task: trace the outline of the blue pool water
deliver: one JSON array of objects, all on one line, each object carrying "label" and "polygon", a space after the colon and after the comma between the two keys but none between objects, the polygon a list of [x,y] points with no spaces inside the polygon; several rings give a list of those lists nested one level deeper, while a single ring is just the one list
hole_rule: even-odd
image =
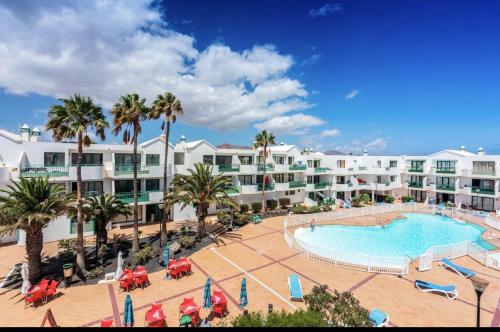
[{"label": "blue pool water", "polygon": [[315,226],[313,231],[308,227],[297,229],[294,235],[297,239],[315,246],[340,252],[347,252],[375,256],[395,257],[408,256],[414,258],[422,254],[432,246],[453,244],[471,240],[488,251],[496,248],[480,238],[484,230],[480,225],[458,222],[451,218],[443,216],[413,213],[403,213],[408,218],[395,220],[385,226],[353,226],[333,225]]}]

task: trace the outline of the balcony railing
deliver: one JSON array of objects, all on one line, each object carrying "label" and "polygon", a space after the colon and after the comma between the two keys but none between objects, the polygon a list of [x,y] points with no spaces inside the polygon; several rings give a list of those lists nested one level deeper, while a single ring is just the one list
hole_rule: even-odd
[{"label": "balcony railing", "polygon": [[240,170],[240,166],[238,165],[218,165],[219,171],[222,172],[226,173],[235,172],[239,172]]},{"label": "balcony railing", "polygon": [[408,187],[413,188],[421,188],[419,189],[423,188],[423,183],[413,182],[412,182],[408,184]]},{"label": "balcony railing", "polygon": [[324,182],[317,182],[319,183],[314,183],[314,189],[325,189],[328,185],[328,183]]},{"label": "balcony railing", "polygon": [[456,170],[454,169],[442,169],[436,168],[436,173],[445,174],[455,174],[456,172]]},{"label": "balcony railing", "polygon": [[324,167],[316,167],[315,169],[315,173],[322,173],[326,172],[330,170],[330,168]]},{"label": "balcony railing", "polygon": [[[265,189],[264,189],[265,191],[269,191],[274,190],[274,184],[267,184],[266,186],[265,184]],[[258,184],[257,186],[257,190],[260,191],[262,191],[263,189],[263,184]]]},{"label": "balcony railing", "polygon": [[472,170],[472,174],[474,175],[489,176],[496,176],[496,174],[495,170],[489,171]]},{"label": "balcony railing", "polygon": [[369,169],[365,166],[359,166],[358,169],[359,170],[361,171]]},{"label": "balcony railing", "polygon": [[[118,175],[133,174],[134,170],[134,165],[115,165],[115,174]],[[137,165],[137,173],[140,174],[149,174],[149,167],[147,166]]]},{"label": "balcony railing", "polygon": [[34,165],[30,166],[21,168],[21,177],[42,177],[46,176],[53,177],[60,177],[69,176],[69,168],[66,166],[41,166]]},{"label": "balcony railing", "polygon": [[[134,201],[134,194],[133,192],[129,192],[127,193],[115,193],[116,198],[120,200],[124,203],[133,203]],[[138,192],[138,202],[144,202],[149,201],[149,193],[151,192],[147,192],[143,191],[145,192]]]},{"label": "balcony railing", "polygon": [[436,185],[436,190],[449,191],[455,191],[455,186],[447,185]]},{"label": "balcony railing", "polygon": [[410,167],[409,169],[408,167],[408,172],[419,173],[423,173],[423,168],[415,167],[414,168]]},{"label": "balcony railing", "polygon": [[228,195],[232,195],[239,194],[240,190],[239,188],[233,187],[228,187],[224,189],[224,192]]},{"label": "balcony railing", "polygon": [[301,170],[305,170],[307,169],[307,165],[289,165],[289,170],[292,171]]},{"label": "balcony railing", "polygon": [[471,193],[474,194],[480,194],[491,195],[495,195],[495,189],[493,188],[472,187],[471,189]]},{"label": "balcony railing", "polygon": [[295,181],[291,181],[293,182],[289,182],[289,188],[292,189],[297,188],[301,188],[306,187],[306,183],[305,182]]},{"label": "balcony railing", "polygon": [[267,165],[261,164],[257,164],[257,170],[260,171],[265,171],[263,170],[270,171],[274,171],[274,164],[265,164]]}]

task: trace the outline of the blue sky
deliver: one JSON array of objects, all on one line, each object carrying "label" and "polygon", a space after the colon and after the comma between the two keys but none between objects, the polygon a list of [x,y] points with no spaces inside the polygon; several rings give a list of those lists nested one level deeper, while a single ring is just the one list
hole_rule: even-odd
[{"label": "blue sky", "polygon": [[[159,92],[167,90],[179,96],[185,107],[185,116],[173,126],[172,140],[176,141],[182,133],[190,140],[205,138],[215,144],[227,142],[250,145],[259,129],[268,128],[276,133],[278,140],[322,150],[333,149],[356,153],[366,148],[373,154],[422,154],[466,145],[471,151],[482,145],[489,153],[500,152],[498,132],[500,120],[500,19],[500,2],[496,1],[343,1],[200,1],[188,0],[112,2],[62,0],[20,3],[10,0],[0,3],[0,60],[4,69],[0,69],[0,96],[1,128],[15,130],[19,123],[26,122],[32,126],[44,124],[46,109],[56,102],[55,98],[78,92],[92,97],[108,110],[121,94],[137,92],[151,100]],[[145,123],[142,140],[159,135],[159,122]],[[119,140],[110,136],[108,142]]]}]

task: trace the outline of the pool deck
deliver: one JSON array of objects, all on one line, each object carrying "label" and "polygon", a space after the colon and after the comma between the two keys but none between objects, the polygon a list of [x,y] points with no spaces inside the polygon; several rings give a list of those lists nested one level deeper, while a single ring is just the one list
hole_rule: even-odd
[{"label": "pool deck", "polygon": [[[430,271],[418,272],[416,263],[412,263],[409,274],[400,278],[394,275],[379,274],[336,268],[307,258],[288,247],[283,238],[283,216],[266,219],[259,225],[250,224],[236,232],[242,235],[240,239],[225,239],[225,245],[212,245],[193,254],[190,258],[193,262],[193,274],[178,280],[164,280],[164,271],[150,274],[151,285],[143,290],[137,289],[130,292],[133,302],[136,326],[143,326],[145,313],[153,302],[162,302],[169,326],[177,326],[179,317],[178,308],[184,296],[193,296],[197,304],[202,305],[203,286],[207,277],[211,277],[215,287],[223,290],[228,298],[229,317],[241,314],[238,304],[241,279],[246,275],[249,305],[246,309],[266,311],[268,304],[272,303],[275,309],[291,310],[304,307],[303,303],[289,301],[287,278],[290,273],[297,273],[300,277],[304,294],[308,293],[314,285],[326,284],[332,289],[352,291],[361,304],[368,309],[375,307],[388,312],[393,326],[475,326],[476,316],[476,296],[470,281],[440,267],[435,263]],[[120,292],[116,283],[59,289],[62,295],[46,304],[35,309],[25,309],[21,296],[17,290],[11,291],[0,290],[0,310],[4,313],[0,318],[0,326],[39,326],[47,308],[51,309],[59,326],[98,326],[101,319],[115,319],[115,326],[121,325],[125,292]],[[477,272],[480,277],[487,279],[490,283],[482,298],[481,322],[482,326],[500,327],[500,271],[485,267],[468,257],[461,257],[454,262]],[[442,284],[455,284],[460,298],[452,302],[443,296],[419,292],[412,284],[417,279]],[[358,225],[370,223],[370,218],[362,217],[342,221]],[[19,255],[17,246],[0,247],[0,261],[12,249]],[[208,311],[201,309],[201,318],[208,316]],[[221,319],[215,318],[212,324],[217,325]],[[22,260],[23,254],[16,259]]]}]

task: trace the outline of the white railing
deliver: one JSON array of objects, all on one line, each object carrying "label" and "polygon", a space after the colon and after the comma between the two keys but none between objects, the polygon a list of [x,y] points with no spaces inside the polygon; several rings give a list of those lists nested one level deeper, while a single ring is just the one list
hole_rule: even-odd
[{"label": "white railing", "polygon": [[500,231],[500,222],[491,218],[487,217],[485,219],[485,224],[490,227]]},{"label": "white railing", "polygon": [[423,254],[419,256],[419,271],[424,271],[432,269],[432,262],[440,260],[444,258],[453,259],[464,256],[468,256],[485,266],[500,269],[500,257],[499,253],[490,253],[485,249],[476,244],[469,241],[454,244],[438,246],[434,246],[430,248]]},{"label": "white railing", "polygon": [[285,218],[284,225],[284,236],[285,240],[289,246],[311,259],[319,261],[339,267],[369,272],[393,274],[408,274],[409,265],[411,260],[408,256],[394,257],[373,256],[347,252],[341,252],[324,248],[304,242],[295,238],[290,231],[291,228],[295,228],[307,225],[313,220],[315,225],[325,222],[339,219],[350,218],[382,213],[407,211],[405,212],[416,211],[416,204],[387,204],[383,205],[360,208],[354,208],[332,212],[328,212],[313,214],[290,215]]}]

